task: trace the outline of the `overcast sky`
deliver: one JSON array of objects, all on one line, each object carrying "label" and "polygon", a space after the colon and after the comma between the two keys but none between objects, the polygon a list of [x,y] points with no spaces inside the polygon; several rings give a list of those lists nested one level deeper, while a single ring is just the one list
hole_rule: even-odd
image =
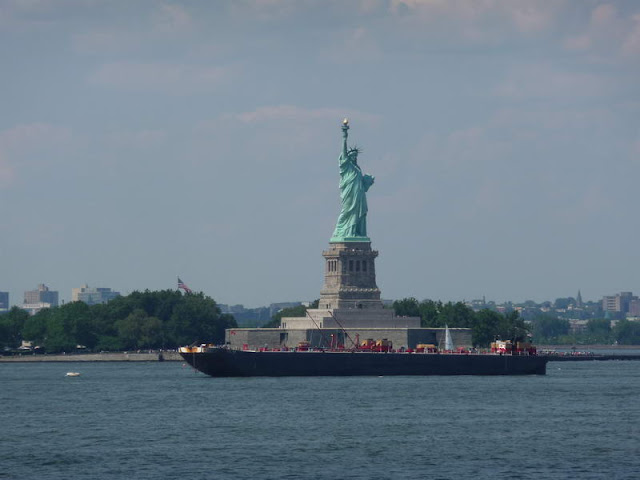
[{"label": "overcast sky", "polygon": [[350,142],[362,148],[359,164],[377,180],[368,193],[368,226],[373,248],[379,251],[376,277],[384,298],[522,300],[540,301],[582,293],[585,301],[624,290],[640,293],[638,199],[640,171],[640,1],[405,0],[315,1],[292,0],[200,1],[0,0],[0,291],[9,291],[12,304],[23,303],[23,292],[44,283],[69,301],[73,286],[110,287],[125,294],[135,290],[176,288],[176,277],[219,302],[256,307],[274,302],[318,299],[323,279],[323,258],[339,212],[338,165],[343,117],[351,119]]}]

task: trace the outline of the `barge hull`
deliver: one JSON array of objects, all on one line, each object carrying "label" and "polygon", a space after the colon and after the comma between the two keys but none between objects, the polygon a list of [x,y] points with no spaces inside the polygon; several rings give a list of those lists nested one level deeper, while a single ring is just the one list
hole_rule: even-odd
[{"label": "barge hull", "polygon": [[190,353],[181,352],[183,359],[197,370],[214,377],[293,376],[376,376],[399,375],[545,375],[548,358],[541,356],[458,354],[384,353],[358,352],[320,352],[316,351],[302,352],[296,351],[282,352],[278,351],[264,352],[231,350],[223,348],[214,348],[204,352]]}]

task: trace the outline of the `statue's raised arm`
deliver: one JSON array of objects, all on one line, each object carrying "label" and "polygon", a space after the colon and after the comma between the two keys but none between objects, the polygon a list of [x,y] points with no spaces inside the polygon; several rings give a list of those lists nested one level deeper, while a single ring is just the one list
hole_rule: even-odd
[{"label": "statue's raised arm", "polygon": [[342,155],[341,160],[343,160],[347,158],[348,153],[347,142],[349,126],[347,117],[343,121],[342,129],[343,135],[343,140]]},{"label": "statue's raised arm", "polygon": [[348,148],[347,143],[349,124],[347,118],[342,123],[343,143],[342,151],[339,160],[341,210],[331,242],[367,242],[371,240],[367,237],[366,218],[368,210],[366,192],[374,182],[374,177],[363,174],[357,161],[359,152],[357,148]]}]

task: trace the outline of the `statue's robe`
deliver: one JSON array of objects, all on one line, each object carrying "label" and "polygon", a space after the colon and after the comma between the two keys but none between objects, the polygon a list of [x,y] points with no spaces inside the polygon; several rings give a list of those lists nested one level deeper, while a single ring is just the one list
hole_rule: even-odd
[{"label": "statue's robe", "polygon": [[351,154],[347,155],[341,154],[339,159],[340,173],[341,210],[333,236],[333,238],[340,239],[355,237],[367,237],[366,218],[368,210],[367,202],[365,193],[373,183],[373,177],[363,174],[357,162],[357,154]]}]

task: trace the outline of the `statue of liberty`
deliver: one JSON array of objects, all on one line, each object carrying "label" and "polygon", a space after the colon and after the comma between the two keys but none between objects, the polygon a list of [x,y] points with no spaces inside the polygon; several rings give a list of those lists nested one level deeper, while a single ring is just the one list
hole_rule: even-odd
[{"label": "statue of liberty", "polygon": [[347,141],[349,125],[346,118],[342,124],[343,144],[342,152],[339,158],[341,210],[338,218],[336,227],[330,242],[360,241],[368,242],[366,223],[366,218],[368,210],[366,197],[366,193],[374,182],[374,177],[363,174],[361,169],[357,162],[358,148],[347,148]]}]

